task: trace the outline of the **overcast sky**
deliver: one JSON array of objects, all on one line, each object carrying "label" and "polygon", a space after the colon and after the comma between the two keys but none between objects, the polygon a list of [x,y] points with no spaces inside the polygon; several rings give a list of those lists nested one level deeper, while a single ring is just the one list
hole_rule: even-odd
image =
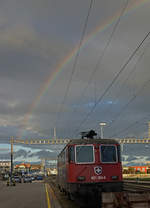
[{"label": "overcast sky", "polygon": [[[100,133],[99,122],[106,122],[107,124],[104,130],[104,137],[110,138],[113,137],[148,137],[148,122],[150,119],[150,98],[149,94],[150,90],[150,35],[144,40],[150,29],[149,23],[150,17],[150,0],[49,0],[1,0],[0,3],[0,139],[2,143],[12,136],[23,138],[52,138],[54,126],[56,129],[57,137],[62,138],[79,138],[81,131],[93,129]],[[134,52],[144,39],[143,43],[134,54]]]}]

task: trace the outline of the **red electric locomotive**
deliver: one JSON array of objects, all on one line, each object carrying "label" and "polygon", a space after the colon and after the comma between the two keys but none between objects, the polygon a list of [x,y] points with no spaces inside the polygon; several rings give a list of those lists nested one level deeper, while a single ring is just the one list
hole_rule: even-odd
[{"label": "red electric locomotive", "polygon": [[122,169],[120,151],[120,146],[118,142],[112,139],[91,139],[75,139],[70,141],[61,152],[58,157],[58,174],[57,179],[59,188],[63,191],[72,196],[77,194],[84,195],[102,192],[118,192],[122,191]]}]

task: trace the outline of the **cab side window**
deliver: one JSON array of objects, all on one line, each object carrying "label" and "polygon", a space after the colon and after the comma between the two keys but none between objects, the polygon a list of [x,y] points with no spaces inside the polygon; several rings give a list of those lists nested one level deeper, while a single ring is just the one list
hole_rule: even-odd
[{"label": "cab side window", "polygon": [[69,146],[68,149],[68,161],[71,162],[75,162],[75,155],[74,146]]}]

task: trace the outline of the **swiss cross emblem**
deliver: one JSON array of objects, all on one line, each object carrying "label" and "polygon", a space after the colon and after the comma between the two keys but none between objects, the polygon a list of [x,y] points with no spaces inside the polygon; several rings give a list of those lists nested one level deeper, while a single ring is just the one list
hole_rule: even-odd
[{"label": "swiss cross emblem", "polygon": [[100,175],[102,172],[102,167],[98,166],[94,167],[94,170],[95,174]]}]

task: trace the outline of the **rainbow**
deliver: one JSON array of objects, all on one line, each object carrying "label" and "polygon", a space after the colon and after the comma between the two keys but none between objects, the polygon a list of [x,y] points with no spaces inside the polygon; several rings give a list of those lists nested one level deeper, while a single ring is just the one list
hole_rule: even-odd
[{"label": "rainbow", "polygon": [[[25,129],[34,109],[35,109],[40,101],[41,97],[45,94],[50,86],[54,83],[57,78],[62,72],[64,68],[72,59],[76,54],[78,50],[78,44],[77,46],[73,48],[73,50],[67,54],[63,60],[61,60],[59,64],[54,68],[53,72],[51,72],[46,80],[42,86],[41,86],[38,94],[33,101],[31,105],[29,110],[24,117],[22,126],[20,128],[18,135],[18,137],[21,137],[23,134],[23,132]],[[122,10],[118,10],[117,13],[105,21],[101,25],[97,26],[94,30],[85,37],[82,43],[82,45],[81,47],[91,38],[95,36],[98,32],[101,32],[105,30],[110,26],[117,20],[120,15],[120,11]],[[150,2],[149,0],[133,0],[132,4],[128,5],[128,8],[124,14],[124,16],[128,14],[130,12],[132,12],[144,4]]]}]

